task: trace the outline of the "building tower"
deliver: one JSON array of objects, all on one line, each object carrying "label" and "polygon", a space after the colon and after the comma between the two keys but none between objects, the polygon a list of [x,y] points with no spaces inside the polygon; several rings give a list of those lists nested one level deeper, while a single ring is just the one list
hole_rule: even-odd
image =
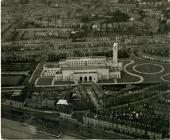
[{"label": "building tower", "polygon": [[118,55],[118,43],[114,43],[113,46],[113,63],[116,64],[117,63]]}]

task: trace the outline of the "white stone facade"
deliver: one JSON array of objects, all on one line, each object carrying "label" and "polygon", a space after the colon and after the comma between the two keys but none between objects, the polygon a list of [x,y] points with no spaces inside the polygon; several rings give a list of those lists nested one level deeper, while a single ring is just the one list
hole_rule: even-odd
[{"label": "white stone facade", "polygon": [[91,81],[96,83],[97,82],[100,80],[115,79],[119,79],[121,78],[121,74],[120,72],[122,69],[122,64],[121,62],[117,62],[117,54],[118,48],[117,44],[114,44],[113,47],[113,60],[109,62],[106,58],[105,56],[87,57],[69,57],[65,60],[61,60],[57,65],[48,64],[44,65],[43,71],[41,76],[54,76],[54,80],[59,81],[74,81],[75,83],[82,82],[87,82]]}]

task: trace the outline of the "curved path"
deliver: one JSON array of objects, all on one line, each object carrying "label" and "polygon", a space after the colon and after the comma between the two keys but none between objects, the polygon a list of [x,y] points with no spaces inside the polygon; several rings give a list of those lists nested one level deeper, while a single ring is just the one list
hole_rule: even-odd
[{"label": "curved path", "polygon": [[[131,60],[127,60],[127,61],[131,61],[131,62],[126,64],[124,67],[124,71],[128,74],[139,78],[140,80],[136,82],[127,82],[127,84],[136,84],[141,83],[145,80],[144,79],[143,77],[132,73],[127,70],[127,67],[130,65],[134,64],[135,61]],[[126,60],[125,59],[125,61],[126,61]]]},{"label": "curved path", "polygon": [[170,75],[170,73],[166,73],[166,74],[161,76],[160,79],[165,82],[170,82],[170,80],[168,80],[164,79],[165,76]]}]

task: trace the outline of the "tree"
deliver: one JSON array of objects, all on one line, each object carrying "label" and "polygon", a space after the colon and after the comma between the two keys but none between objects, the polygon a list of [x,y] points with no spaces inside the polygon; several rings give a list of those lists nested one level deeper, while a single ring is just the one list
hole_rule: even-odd
[{"label": "tree", "polygon": [[145,16],[145,12],[143,10],[139,10],[138,13],[141,17],[142,20]]},{"label": "tree", "polygon": [[90,20],[89,16],[85,15],[83,17],[82,15],[81,21],[85,23],[88,23]]},{"label": "tree", "polygon": [[128,21],[130,17],[125,13],[124,13],[119,10],[116,11],[110,15],[112,16],[111,20],[113,22],[127,22]]}]

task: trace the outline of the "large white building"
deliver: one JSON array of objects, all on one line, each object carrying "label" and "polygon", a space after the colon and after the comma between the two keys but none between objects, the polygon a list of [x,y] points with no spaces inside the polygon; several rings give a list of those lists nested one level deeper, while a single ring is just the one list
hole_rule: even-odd
[{"label": "large white building", "polygon": [[122,62],[118,62],[118,45],[119,44],[115,43],[113,45],[113,59],[111,60],[107,60],[105,56],[82,57],[68,57],[67,59],[63,60],[60,61],[59,64],[45,64],[43,67],[43,71],[41,76],[54,76],[54,81],[73,81],[76,83],[81,82],[85,82],[92,81],[96,83],[97,82],[100,80],[115,79],[119,79],[121,78]]}]

